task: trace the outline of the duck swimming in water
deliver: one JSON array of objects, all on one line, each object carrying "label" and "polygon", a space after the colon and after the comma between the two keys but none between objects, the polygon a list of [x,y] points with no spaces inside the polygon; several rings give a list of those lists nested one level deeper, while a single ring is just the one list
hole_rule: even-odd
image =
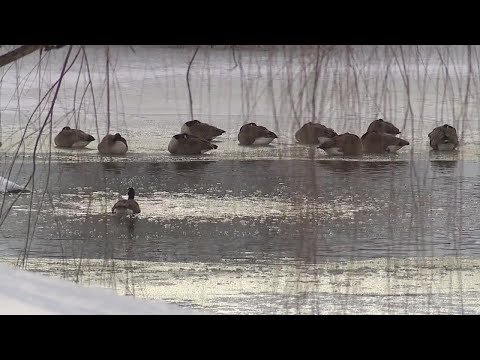
[{"label": "duck swimming in water", "polygon": [[131,186],[128,190],[128,200],[122,199],[118,201],[115,204],[112,208],[112,212],[113,214],[122,215],[131,215],[141,213],[140,208],[138,204],[134,199],[135,195],[135,191]]}]

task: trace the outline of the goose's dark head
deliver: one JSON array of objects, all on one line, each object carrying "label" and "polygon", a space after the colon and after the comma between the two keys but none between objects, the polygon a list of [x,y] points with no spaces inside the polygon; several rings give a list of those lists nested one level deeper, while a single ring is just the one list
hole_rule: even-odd
[{"label": "goose's dark head", "polygon": [[116,133],[113,138],[113,141],[111,142],[116,143],[114,142],[119,141],[123,143],[128,147],[128,145],[126,139],[122,137],[120,133]]},{"label": "goose's dark head", "polygon": [[384,120],[380,118],[372,122],[369,126],[366,132],[370,132],[374,130],[377,130],[378,132],[385,133],[393,135],[396,135],[401,133],[399,129],[390,122]]},{"label": "goose's dark head", "polygon": [[185,123],[185,125],[189,127],[199,123],[201,122],[198,120],[192,120]]},{"label": "goose's dark head", "polygon": [[245,130],[251,127],[254,127],[258,126],[254,123],[248,123],[244,125],[240,128],[240,132],[241,131]]},{"label": "goose's dark head", "polygon": [[128,190],[128,197],[129,201],[131,199],[133,200],[135,196],[135,191],[134,189],[130,187]]},{"label": "goose's dark head", "polygon": [[453,127],[447,124],[444,125],[440,127],[443,137],[440,139],[446,143],[451,141],[455,142],[455,140],[457,137],[456,129]]},{"label": "goose's dark head", "polygon": [[72,129],[68,126],[67,126],[63,128],[62,131],[67,131]]},{"label": "goose's dark head", "polygon": [[325,137],[332,138],[338,135],[333,129],[329,128],[325,128],[324,130],[323,128],[323,134]]},{"label": "goose's dark head", "polygon": [[183,134],[178,134],[173,136],[173,138],[175,138],[177,140],[187,139],[188,138],[188,134],[182,133]]}]

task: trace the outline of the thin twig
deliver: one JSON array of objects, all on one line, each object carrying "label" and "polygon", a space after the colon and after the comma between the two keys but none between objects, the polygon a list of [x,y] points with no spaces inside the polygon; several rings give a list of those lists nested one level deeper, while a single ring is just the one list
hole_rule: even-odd
[{"label": "thin twig", "polygon": [[190,83],[189,74],[190,76],[190,70],[194,60],[200,48],[200,46],[197,46],[196,50],[195,50],[193,55],[189,63],[186,76],[187,84],[189,95],[190,112],[191,116],[191,120],[194,120],[193,109],[193,103],[191,90]]}]

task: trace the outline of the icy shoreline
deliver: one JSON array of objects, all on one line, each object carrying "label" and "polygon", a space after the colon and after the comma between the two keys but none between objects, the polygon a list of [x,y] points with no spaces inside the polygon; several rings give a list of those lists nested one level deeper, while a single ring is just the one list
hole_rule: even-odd
[{"label": "icy shoreline", "polygon": [[85,287],[62,279],[52,278],[22,270],[10,268],[4,265],[0,265],[0,315],[84,315],[88,314],[99,315],[186,315],[200,314],[200,312],[159,301],[151,301],[119,296],[112,290],[100,288]]}]

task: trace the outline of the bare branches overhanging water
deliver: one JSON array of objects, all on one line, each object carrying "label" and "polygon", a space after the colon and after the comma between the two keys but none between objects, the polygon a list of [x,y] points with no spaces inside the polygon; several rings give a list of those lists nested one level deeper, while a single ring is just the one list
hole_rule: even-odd
[{"label": "bare branches overhanging water", "polygon": [[[403,291],[414,293],[417,285],[404,283],[395,267],[410,256],[420,259],[412,266],[420,268],[442,254],[477,254],[477,229],[467,215],[476,212],[474,200],[480,111],[478,46],[290,46],[258,48],[237,46],[192,48],[130,47],[66,47],[38,56],[26,55],[18,65],[1,67],[0,108],[2,139],[3,175],[33,188],[30,195],[3,195],[0,228],[12,242],[24,265],[42,257],[63,257],[65,271],[79,281],[101,252],[105,257],[102,271],[111,271],[116,287],[124,281],[129,293],[143,294],[137,283],[152,273],[135,273],[147,265],[135,263],[135,257],[167,262],[186,261],[173,271],[196,268],[191,263],[225,261],[229,272],[234,259],[254,273],[263,271],[247,264],[252,258],[259,264],[265,261],[273,284],[255,279],[285,297],[285,310],[323,312],[321,292],[338,287],[352,298],[366,291],[370,275],[359,275],[363,266],[383,276],[384,297]],[[297,145],[293,135],[307,121],[321,122],[340,133],[348,131],[362,136],[371,120],[381,117],[398,124],[411,146],[395,159],[368,159],[364,161],[331,161],[318,150]],[[166,151],[167,143],[185,121],[195,117],[227,129],[216,154],[196,159],[172,159]],[[71,123],[101,138],[111,130],[128,134],[130,152],[127,157],[98,160],[95,150],[62,151],[52,147],[52,134]],[[111,202],[133,184],[138,188],[148,210],[135,224],[114,223],[106,215]],[[427,134],[436,126],[448,123],[458,127],[462,148],[452,157],[436,158],[429,153]],[[240,125],[253,121],[272,129],[279,135],[276,145],[253,151],[238,146],[236,138]],[[473,302],[461,296],[470,285],[465,282],[463,265],[476,266],[461,259],[456,262],[454,278],[444,291],[459,295],[458,312],[467,311]],[[426,309],[435,310],[434,289],[425,271],[418,279],[427,288]],[[331,309],[341,312],[355,311],[338,295]],[[387,312],[407,309],[407,305],[389,299]],[[295,270],[295,287],[290,286],[283,267]],[[352,260],[345,266],[328,262],[335,257]],[[220,273],[212,275],[219,284],[228,283]],[[261,291],[253,285],[249,289],[261,299]],[[124,259],[128,263],[123,281],[121,268]],[[387,261],[374,264],[376,255]],[[183,289],[168,294],[174,299]],[[474,164],[464,170],[466,160]],[[26,241],[18,247],[18,237]],[[71,270],[69,260],[77,261]]]}]

